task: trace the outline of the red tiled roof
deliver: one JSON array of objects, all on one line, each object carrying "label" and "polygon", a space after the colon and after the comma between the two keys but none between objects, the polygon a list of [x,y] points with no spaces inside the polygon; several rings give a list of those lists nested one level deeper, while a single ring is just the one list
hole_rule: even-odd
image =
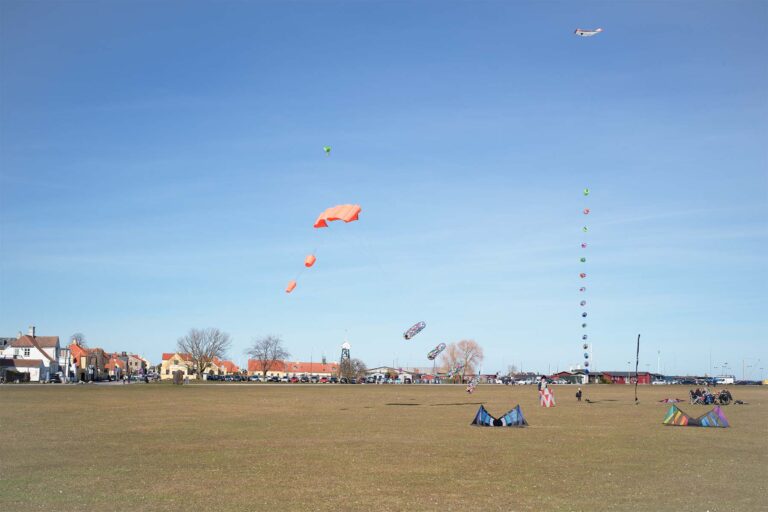
[{"label": "red tiled roof", "polygon": [[10,346],[15,348],[30,347],[55,348],[59,342],[59,336],[37,336],[33,337],[28,335],[24,335],[12,342]]},{"label": "red tiled roof", "polygon": [[87,350],[80,346],[75,343],[70,343],[69,349],[73,359],[78,365],[81,357],[87,357]]},{"label": "red tiled roof", "polygon": [[[319,363],[313,363],[300,362],[296,363],[288,363],[289,371],[294,371],[300,373],[314,374],[317,373],[333,373],[338,372],[338,364],[336,363],[325,364]],[[293,369],[297,367],[298,365],[298,369]]]},{"label": "red tiled roof", "polygon": [[32,368],[41,366],[43,361],[39,359],[0,359],[0,367],[23,367]]},{"label": "red tiled roof", "polygon": [[239,372],[239,367],[232,362],[233,361],[226,360],[224,361],[220,361],[219,367],[220,366],[224,367],[227,372],[230,373],[235,373]]},{"label": "red tiled roof", "polygon": [[164,361],[169,360],[178,354],[183,360],[187,361],[191,361],[192,357],[191,354],[179,353],[175,352],[173,353],[163,353],[162,356],[162,360]]},{"label": "red tiled roof", "polygon": [[[262,372],[262,361],[253,359],[248,359],[248,372]],[[285,363],[282,361],[275,361],[266,371],[285,372]]]},{"label": "red tiled roof", "polygon": [[109,362],[105,364],[105,368],[108,369],[114,369],[116,366],[122,368],[120,369],[125,369],[126,365],[125,361],[123,361],[115,357],[112,357],[109,361]]}]

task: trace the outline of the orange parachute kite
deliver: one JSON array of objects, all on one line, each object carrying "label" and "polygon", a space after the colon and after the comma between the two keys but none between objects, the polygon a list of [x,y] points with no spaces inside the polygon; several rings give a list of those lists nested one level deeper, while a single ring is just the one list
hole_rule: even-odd
[{"label": "orange parachute kite", "polygon": [[[360,205],[348,204],[343,205],[338,205],[327,209],[319,215],[314,224],[314,228],[319,228],[328,227],[328,222],[342,220],[346,223],[357,221],[361,209]],[[312,267],[316,261],[316,256],[313,254],[306,255],[304,263],[306,268]],[[297,286],[296,280],[291,280],[286,289],[286,293],[291,293]]]},{"label": "orange parachute kite", "polygon": [[329,208],[320,214],[314,224],[314,228],[328,227],[327,222],[331,221],[342,220],[347,223],[349,222],[358,220],[358,216],[361,211],[361,207],[358,205],[346,204],[348,205],[340,205]]}]

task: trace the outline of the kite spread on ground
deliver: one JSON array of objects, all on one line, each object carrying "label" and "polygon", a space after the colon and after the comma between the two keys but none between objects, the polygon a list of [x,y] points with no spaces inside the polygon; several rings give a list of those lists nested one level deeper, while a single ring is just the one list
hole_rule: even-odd
[{"label": "kite spread on ground", "polygon": [[426,327],[426,323],[422,321],[415,324],[404,333],[404,337],[407,341],[411,339],[420,332]]},{"label": "kite spread on ground", "polygon": [[481,405],[471,425],[491,427],[526,427],[528,424],[524,417],[519,405],[502,416],[497,418],[488,413],[486,409]]},{"label": "kite spread on ground", "polygon": [[604,30],[602,28],[592,29],[593,30],[587,29],[581,29],[577,28],[574,32],[577,36],[586,37],[590,37],[598,34]]}]

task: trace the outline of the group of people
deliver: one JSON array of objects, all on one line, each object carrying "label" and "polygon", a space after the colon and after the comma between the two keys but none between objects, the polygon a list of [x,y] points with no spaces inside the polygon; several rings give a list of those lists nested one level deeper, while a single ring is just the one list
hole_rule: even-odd
[{"label": "group of people", "polygon": [[724,405],[730,403],[732,400],[732,395],[726,388],[714,393],[710,391],[707,386],[703,389],[698,388],[689,391],[690,399],[690,403],[693,404],[705,405],[720,404]]}]

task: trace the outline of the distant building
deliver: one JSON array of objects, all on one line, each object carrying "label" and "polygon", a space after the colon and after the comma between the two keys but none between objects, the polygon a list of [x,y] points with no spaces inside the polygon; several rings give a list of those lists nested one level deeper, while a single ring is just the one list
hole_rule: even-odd
[{"label": "distant building", "polygon": [[25,381],[36,382],[48,380],[51,376],[59,371],[59,357],[60,348],[58,336],[36,336],[35,326],[30,326],[28,335],[19,335],[16,339],[6,340],[2,350],[2,362],[0,366],[0,378],[9,381]]},{"label": "distant building", "polygon": [[[305,376],[310,377],[315,376],[320,377],[330,377],[338,375],[339,367],[338,363],[304,362],[275,361],[267,370],[267,377],[298,377]],[[249,359],[247,365],[247,370],[249,375],[263,375],[262,367],[263,369],[262,361],[254,359]]]},{"label": "distant building", "polygon": [[182,371],[185,378],[195,375],[191,354],[181,353],[163,353],[160,374],[161,380],[173,379],[173,375],[175,371]]}]

